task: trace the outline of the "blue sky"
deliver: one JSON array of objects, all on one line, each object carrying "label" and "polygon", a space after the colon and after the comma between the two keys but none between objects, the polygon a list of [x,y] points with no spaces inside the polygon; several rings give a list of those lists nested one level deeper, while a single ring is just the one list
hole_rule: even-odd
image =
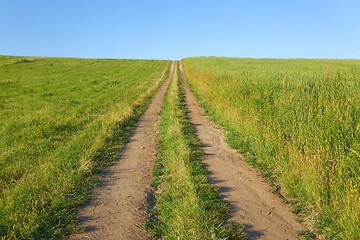
[{"label": "blue sky", "polygon": [[360,0],[210,0],[185,0],[181,1],[135,0],[0,0],[0,55],[109,58],[164,59],[179,59],[192,56],[215,56],[273,58],[345,58],[360,59]]}]

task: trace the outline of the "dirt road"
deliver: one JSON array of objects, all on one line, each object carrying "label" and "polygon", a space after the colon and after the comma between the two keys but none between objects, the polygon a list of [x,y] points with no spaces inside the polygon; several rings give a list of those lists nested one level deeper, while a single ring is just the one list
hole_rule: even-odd
[{"label": "dirt road", "polygon": [[134,133],[129,142],[125,147],[120,158],[114,165],[107,169],[102,177],[101,183],[102,187],[95,190],[93,200],[86,206],[80,210],[79,214],[82,219],[81,225],[86,226],[86,232],[71,236],[70,239],[87,239],[116,240],[147,239],[147,234],[139,225],[145,222],[147,217],[146,209],[147,195],[150,190],[151,177],[156,155],[156,136],[158,119],[163,99],[174,69],[174,63],[172,63],[169,76],[151,102],[147,110],[139,120]]},{"label": "dirt road", "polygon": [[[69,237],[72,239],[147,239],[146,233],[140,225],[147,219],[147,195],[150,190],[150,184],[152,171],[156,154],[156,133],[160,110],[166,90],[174,70],[174,64],[172,64],[169,76],[154,98],[148,109],[140,119],[133,135],[123,151],[119,160],[107,170],[102,179],[103,187],[94,190],[94,198],[88,205],[81,209],[79,213],[82,218],[82,225],[86,226],[86,232]],[[245,226],[245,230],[249,239],[299,239],[295,231],[306,229],[295,220],[294,216],[280,198],[273,193],[271,187],[260,177],[258,172],[243,161],[240,155],[226,144],[222,130],[210,121],[190,90],[182,74],[182,78],[185,88],[187,105],[189,110],[189,116],[197,131],[198,137],[204,145],[205,157],[204,162],[210,173],[210,181],[219,188],[221,195],[231,204],[231,213],[228,220],[239,223]]]},{"label": "dirt road", "polygon": [[[225,141],[223,132],[212,122],[205,116],[205,112],[200,106],[190,89],[182,73],[182,79],[184,84],[186,95],[186,100],[189,111],[189,117],[196,128],[198,137],[204,145],[204,150],[206,154],[204,161],[210,174],[210,181],[218,187],[223,198],[230,202],[232,211],[229,220],[245,225],[245,230],[249,239],[267,239],[271,240],[278,239],[299,239],[295,232],[305,228],[295,220],[295,216],[291,213],[289,208],[272,191],[271,187],[260,177],[258,172],[245,163],[236,151],[228,147]],[[183,72],[181,64],[180,66],[181,72]]]}]

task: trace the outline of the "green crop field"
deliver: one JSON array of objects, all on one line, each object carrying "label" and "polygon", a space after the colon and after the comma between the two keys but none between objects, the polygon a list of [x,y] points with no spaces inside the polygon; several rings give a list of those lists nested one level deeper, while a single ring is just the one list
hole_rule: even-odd
[{"label": "green crop field", "polygon": [[188,58],[183,60],[184,69],[192,88],[211,117],[225,128],[230,145],[242,152],[246,159],[261,168],[266,176],[272,179],[277,189],[293,203],[294,211],[308,218],[310,222],[314,218],[317,231],[331,239],[360,239],[360,168],[360,61],[352,60],[294,60],[210,58]]},{"label": "green crop field", "polygon": [[92,184],[91,177],[99,167],[116,158],[135,122],[166,75],[170,61],[76,59],[11,57],[1,56],[0,62],[0,238],[9,239],[45,239],[57,237],[67,231],[67,226],[76,220],[72,209],[86,200],[88,196],[87,191]]}]

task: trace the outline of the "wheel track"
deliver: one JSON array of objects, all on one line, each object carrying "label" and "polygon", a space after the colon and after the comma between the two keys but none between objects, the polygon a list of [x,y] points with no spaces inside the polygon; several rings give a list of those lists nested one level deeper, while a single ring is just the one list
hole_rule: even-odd
[{"label": "wheel track", "polygon": [[228,220],[242,224],[249,239],[299,239],[295,231],[306,230],[301,224],[296,221],[295,215],[291,213],[289,208],[278,196],[274,194],[271,187],[260,176],[259,172],[245,163],[240,155],[226,144],[223,132],[208,118],[191,91],[185,79],[181,63],[180,65],[181,76],[185,90],[187,107],[189,111],[188,115],[196,129],[199,140],[204,144],[205,157],[204,162],[210,174],[209,179],[219,190],[224,199],[230,203],[231,209],[231,213]]},{"label": "wheel track", "polygon": [[69,239],[102,239],[115,240],[147,239],[147,232],[140,226],[147,220],[147,197],[150,191],[151,178],[156,154],[156,144],[157,126],[161,107],[165,93],[167,89],[174,70],[174,63],[173,61],[168,77],[154,97],[148,108],[139,120],[132,136],[120,155],[120,159],[113,164],[112,166],[105,170],[101,180],[101,187],[94,190],[92,199],[89,204],[80,209],[78,213],[81,219],[81,223],[85,228],[85,232],[70,236]]}]

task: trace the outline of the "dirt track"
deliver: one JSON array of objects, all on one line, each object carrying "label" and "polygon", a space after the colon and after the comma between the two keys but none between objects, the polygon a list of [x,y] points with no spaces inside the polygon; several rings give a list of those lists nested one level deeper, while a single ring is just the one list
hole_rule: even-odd
[{"label": "dirt track", "polygon": [[[225,141],[223,132],[212,122],[205,116],[205,112],[200,106],[190,89],[182,73],[182,78],[184,85],[186,96],[186,100],[189,111],[189,117],[196,128],[198,137],[203,144],[206,155],[204,162],[210,174],[210,181],[218,187],[223,198],[230,202],[232,211],[229,220],[245,225],[245,230],[249,239],[267,239],[271,240],[278,239],[299,239],[295,231],[306,229],[295,220],[294,214],[290,213],[290,209],[272,191],[271,187],[260,177],[258,172],[243,161],[240,155],[234,150],[228,147]],[[183,73],[182,68],[180,64],[180,68]]]},{"label": "dirt track", "polygon": [[[123,151],[119,160],[113,166],[106,170],[102,180],[103,187],[93,191],[94,199],[79,212],[82,219],[82,225],[86,226],[86,232],[69,237],[74,239],[147,239],[146,233],[140,225],[147,219],[147,195],[150,190],[151,175],[156,154],[156,133],[160,110],[166,90],[174,70],[174,64],[172,64],[169,76],[152,101],[148,109],[140,119],[133,135]],[[185,89],[187,105],[189,109],[189,116],[197,131],[198,137],[204,144],[205,157],[204,162],[210,173],[210,181],[219,188],[221,195],[231,204],[231,213],[229,220],[245,225],[245,230],[249,239],[300,239],[294,232],[306,229],[295,220],[295,216],[291,213],[289,208],[273,193],[271,188],[259,175],[258,171],[249,167],[235,150],[229,148],[225,142],[223,132],[207,117],[189,88],[182,73],[182,78]]]},{"label": "dirt track", "polygon": [[95,190],[93,194],[94,198],[90,203],[80,210],[79,214],[82,219],[81,225],[86,226],[86,232],[71,236],[70,239],[87,239],[116,240],[147,239],[147,234],[139,225],[146,221],[147,215],[146,211],[147,195],[150,191],[150,187],[152,171],[156,154],[156,136],[158,119],[163,99],[174,69],[174,64],[172,64],[168,78],[162,86],[150,104],[147,110],[140,119],[133,135],[121,154],[120,159],[112,166],[106,170],[101,181],[102,187]]}]

